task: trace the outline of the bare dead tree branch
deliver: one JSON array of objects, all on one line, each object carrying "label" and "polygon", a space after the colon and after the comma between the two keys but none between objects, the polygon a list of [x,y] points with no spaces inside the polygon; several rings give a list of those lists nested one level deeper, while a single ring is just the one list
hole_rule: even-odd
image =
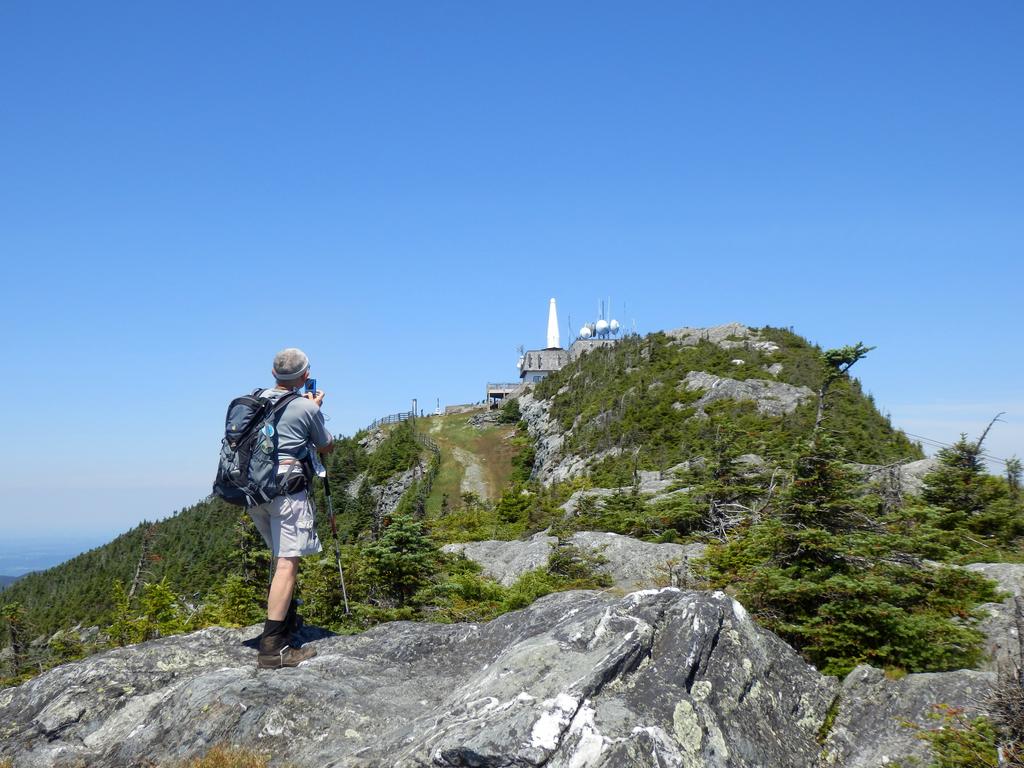
[{"label": "bare dead tree branch", "polygon": [[976,448],[980,451],[983,443],[986,438],[988,433],[995,423],[1002,421],[1000,417],[1006,414],[1003,412],[998,412],[989,423],[979,438],[976,443]]}]

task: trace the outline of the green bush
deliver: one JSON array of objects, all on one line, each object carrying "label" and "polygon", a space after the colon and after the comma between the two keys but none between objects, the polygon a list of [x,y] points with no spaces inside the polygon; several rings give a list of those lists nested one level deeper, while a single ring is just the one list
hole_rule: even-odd
[{"label": "green bush", "polygon": [[522,414],[520,408],[518,398],[506,398],[503,402],[499,410],[499,423],[513,424],[518,423],[522,418]]},{"label": "green bush", "polygon": [[397,601],[399,606],[408,604],[414,594],[429,583],[438,570],[441,554],[429,537],[422,522],[403,516],[395,516],[384,530],[380,538],[363,548],[363,553],[372,582],[385,598]]},{"label": "green bush", "polygon": [[180,598],[170,587],[166,578],[158,582],[144,584],[140,600],[141,620],[141,639],[146,640],[181,633],[190,627],[180,604]]},{"label": "green bush", "polygon": [[977,605],[997,598],[993,582],[961,569],[924,565],[915,558],[916,540],[885,524],[876,498],[857,493],[856,479],[839,459],[837,446],[821,435],[794,464],[793,480],[771,512],[762,521],[741,527],[725,542],[708,548],[709,576],[713,586],[730,589],[763,625],[779,634],[826,674],[844,674],[860,663],[917,671],[937,671],[970,667],[979,659],[982,634],[971,626],[981,617]]},{"label": "green bush", "polygon": [[266,616],[267,604],[267,587],[248,580],[242,574],[231,574],[208,595],[198,620],[205,626],[245,627],[263,621]]},{"label": "green bush", "polygon": [[513,442],[518,450],[512,460],[513,467],[510,482],[514,485],[524,485],[530,482],[532,472],[536,457],[536,447],[528,435],[525,427],[521,423]]},{"label": "green bush", "polygon": [[[938,465],[935,470],[924,478],[922,501],[934,508],[930,510],[932,522],[939,530],[958,531],[957,535],[948,538],[948,542],[964,553],[980,545],[1010,542],[1024,535],[1024,501],[1014,495],[1009,481],[988,475],[985,471],[981,441],[970,441],[964,434],[956,443],[937,452]],[[961,534],[965,530],[974,535],[966,538]]]},{"label": "green bush", "polygon": [[941,704],[928,717],[937,723],[936,728],[927,728],[908,722],[906,726],[917,731],[919,737],[928,742],[932,752],[932,761],[928,768],[997,768],[1004,764],[1000,762],[997,746],[997,733],[991,722],[985,717],[967,717],[963,709]]},{"label": "green bush", "polygon": [[386,437],[368,459],[368,475],[372,484],[380,485],[390,478],[413,467],[419,460],[421,448],[415,437],[413,422],[411,420],[400,423],[391,429]]}]

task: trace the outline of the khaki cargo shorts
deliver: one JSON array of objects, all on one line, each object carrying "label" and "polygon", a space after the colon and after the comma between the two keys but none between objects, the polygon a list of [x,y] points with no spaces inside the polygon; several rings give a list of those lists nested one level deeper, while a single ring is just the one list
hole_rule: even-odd
[{"label": "khaki cargo shorts", "polygon": [[252,507],[247,510],[265,541],[275,557],[297,557],[319,553],[323,550],[315,529],[315,510],[306,490],[293,494],[282,494],[268,502]]}]

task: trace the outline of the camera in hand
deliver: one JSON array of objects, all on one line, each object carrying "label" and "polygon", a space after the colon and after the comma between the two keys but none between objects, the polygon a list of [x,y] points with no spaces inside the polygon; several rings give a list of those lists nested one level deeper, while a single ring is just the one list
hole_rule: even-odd
[{"label": "camera in hand", "polygon": [[306,380],[304,389],[305,393],[310,393],[314,394],[317,390],[316,379],[310,378]]}]

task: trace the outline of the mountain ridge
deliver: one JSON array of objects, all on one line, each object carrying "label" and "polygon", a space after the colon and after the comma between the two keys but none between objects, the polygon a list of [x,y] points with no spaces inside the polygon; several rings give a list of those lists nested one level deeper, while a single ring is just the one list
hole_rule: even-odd
[{"label": "mountain ridge", "polygon": [[[987,638],[1012,634],[1014,607],[997,606],[991,574],[1002,580],[999,558],[1012,559],[1024,531],[1024,514],[1013,480],[986,476],[976,460],[981,446],[966,439],[936,460],[921,460],[921,450],[882,417],[855,379],[827,367],[846,359],[846,369],[868,350],[861,345],[826,352],[785,330],[732,325],[628,337],[582,354],[545,380],[525,387],[499,409],[409,420],[340,440],[329,466],[334,485],[349,489],[335,498],[351,614],[341,612],[335,560],[327,556],[305,560],[299,582],[308,624],[348,634],[397,620],[491,623],[553,592],[599,588],[625,589],[670,584],[715,588],[741,600],[751,616],[825,671],[845,675],[867,660],[898,672],[952,673],[986,658],[1014,658],[1013,641]],[[139,527],[75,564],[87,578],[78,584],[71,566],[40,580],[57,604],[61,594],[77,594],[105,626],[60,632],[25,646],[25,621],[14,602],[0,600],[14,647],[0,653],[0,663],[24,669],[25,658],[74,659],[111,643],[121,645],[213,624],[244,625],[260,618],[269,557],[243,512],[208,500],[160,524]],[[506,558],[518,542],[535,548],[511,570],[492,569],[489,558]],[[634,561],[656,551],[659,562],[637,569]],[[665,749],[687,748],[679,733]],[[15,584],[13,593],[22,598],[32,590]],[[53,613],[50,626],[71,623]],[[840,620],[820,622],[822,612]]]}]

